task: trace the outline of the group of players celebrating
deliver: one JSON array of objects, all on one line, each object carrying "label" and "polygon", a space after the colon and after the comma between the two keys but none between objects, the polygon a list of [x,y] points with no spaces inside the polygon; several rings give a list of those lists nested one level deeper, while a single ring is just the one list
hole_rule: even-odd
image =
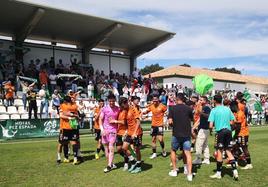
[{"label": "group of players celebrating", "polygon": [[[157,95],[152,96],[152,103],[148,105],[146,110],[142,112],[139,106],[140,99],[136,96],[129,98],[121,97],[116,106],[116,97],[112,94],[108,96],[107,103],[100,99],[94,111],[94,126],[97,144],[95,157],[98,161],[100,151],[104,150],[107,161],[107,165],[104,169],[104,173],[108,173],[117,167],[114,162],[115,147],[118,154],[120,154],[124,160],[124,165],[123,170],[134,174],[142,172],[142,164],[141,151],[143,131],[141,125],[142,118],[151,112],[152,114],[152,125],[151,129],[152,143],[152,154],[149,158],[154,159],[157,157],[156,150],[156,142],[158,140],[162,149],[162,156],[167,157],[163,135],[165,121],[172,128],[171,151],[172,170],[169,173],[170,176],[177,176],[178,169],[176,164],[178,159],[176,152],[179,148],[182,152],[181,156],[184,162],[184,172],[187,176],[188,181],[192,181],[193,176],[192,173],[191,137],[196,139],[196,158],[192,164],[210,164],[210,159],[208,145],[208,138],[212,128],[215,127],[215,152],[217,172],[211,178],[221,179],[223,160],[227,155],[228,164],[232,167],[234,179],[238,180],[237,161],[242,158],[248,164],[241,169],[253,169],[248,148],[248,142],[249,132],[246,117],[246,104],[242,93],[237,94],[236,100],[231,102],[223,101],[222,95],[214,95],[213,102],[214,108],[210,110],[207,97],[203,96],[198,99],[194,98],[190,102],[186,100],[183,94],[179,93],[176,98],[176,105],[168,107],[161,103]],[[60,127],[57,162],[61,164],[61,153],[63,148],[64,156],[64,163],[71,162],[68,158],[69,154],[69,146],[72,145],[74,156],[73,164],[76,165],[82,160],[80,150],[79,131],[78,124],[79,116],[78,107],[75,101],[75,96],[67,95],[60,107]],[[204,151],[204,161],[200,160]],[[164,120],[166,116],[169,120]],[[191,121],[193,121],[193,125],[191,127]]]}]

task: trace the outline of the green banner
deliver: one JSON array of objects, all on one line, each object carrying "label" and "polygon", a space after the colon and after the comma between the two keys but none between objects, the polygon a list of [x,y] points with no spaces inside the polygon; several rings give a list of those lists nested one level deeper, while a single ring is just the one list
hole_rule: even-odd
[{"label": "green banner", "polygon": [[16,139],[25,138],[42,137],[46,137],[57,136],[59,133],[59,119],[36,119],[38,120],[32,119],[22,119],[20,120],[11,120],[1,121],[0,124],[1,129],[0,132],[0,139]]}]

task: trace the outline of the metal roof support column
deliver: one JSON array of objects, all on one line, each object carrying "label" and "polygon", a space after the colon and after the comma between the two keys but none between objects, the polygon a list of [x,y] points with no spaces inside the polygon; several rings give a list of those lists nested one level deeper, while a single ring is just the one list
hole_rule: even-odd
[{"label": "metal roof support column", "polygon": [[112,50],[109,50],[109,75],[111,70],[112,70],[111,65],[111,60]]},{"label": "metal roof support column", "polygon": [[35,12],[30,18],[29,20],[23,27],[19,29],[15,36],[16,36],[16,41],[23,42],[35,27],[41,19],[43,16],[45,12],[45,10],[41,8],[38,8]]},{"label": "metal roof support column", "polygon": [[90,64],[90,49],[86,48],[83,48],[82,51],[82,63],[85,64]]},{"label": "metal roof support column", "polygon": [[132,71],[133,73],[135,66],[136,68],[136,57],[134,56],[130,56],[130,74],[132,74]]},{"label": "metal roof support column", "polygon": [[91,49],[95,47],[108,39],[112,34],[113,33],[122,27],[122,24],[118,23],[116,23],[108,27],[94,36],[89,38],[83,45],[83,47],[85,47],[89,49]]},{"label": "metal roof support column", "polygon": [[23,55],[24,57],[23,48],[23,42],[21,42],[15,41],[15,59],[20,62],[23,62]]},{"label": "metal roof support column", "polygon": [[30,18],[28,22],[22,27],[21,27],[15,35],[15,56],[16,60],[21,61],[23,61],[23,55],[24,57],[23,48],[23,43],[24,41],[34,28],[38,23],[44,14],[45,12],[45,10],[41,8],[38,8],[35,12]]}]

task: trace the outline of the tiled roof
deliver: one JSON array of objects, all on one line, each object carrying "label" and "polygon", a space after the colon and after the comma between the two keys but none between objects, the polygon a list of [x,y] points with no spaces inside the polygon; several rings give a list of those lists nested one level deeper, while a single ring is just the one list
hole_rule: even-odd
[{"label": "tiled roof", "polygon": [[[206,69],[188,67],[180,66],[172,66],[153,73],[151,73],[151,77],[159,78],[164,77],[180,76],[193,77],[199,74],[206,74],[214,79],[224,81],[236,82],[247,83],[261,84],[268,85],[268,78],[252,76],[243,75],[218,71]],[[144,76],[148,78],[148,75]]]}]

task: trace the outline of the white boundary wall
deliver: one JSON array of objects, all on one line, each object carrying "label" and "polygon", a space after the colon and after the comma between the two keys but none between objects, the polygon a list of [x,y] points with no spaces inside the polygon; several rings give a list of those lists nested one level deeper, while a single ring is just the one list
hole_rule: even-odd
[{"label": "white boundary wall", "polygon": [[[49,62],[49,58],[53,57],[53,47],[49,45],[36,44],[28,43],[24,43],[24,47],[30,48],[30,51],[24,55],[24,62],[26,69],[31,60],[40,59],[42,63],[46,58]],[[83,60],[82,59],[82,54],[81,50],[77,49],[67,48],[55,46],[54,48],[55,58],[56,65],[59,61],[59,59],[62,59],[64,66],[70,66],[71,64],[70,59],[71,55],[79,61]],[[109,75],[109,54],[101,52],[91,52],[89,59],[90,62],[93,66],[95,70],[104,71],[105,74]],[[111,57],[111,69],[115,73],[117,72],[121,74],[125,73],[126,75],[130,75],[130,60],[127,56],[113,55]],[[0,40],[0,51],[8,51],[10,46],[14,46],[14,42],[4,40]]]},{"label": "white boundary wall", "polygon": [[268,85],[257,84],[247,83],[246,86],[247,89],[253,91],[258,94],[263,94],[268,92]]},{"label": "white boundary wall", "polygon": [[[193,88],[192,79],[188,78],[172,77],[168,77],[170,78],[163,78],[163,84],[165,88],[167,84],[170,89],[171,87],[171,85],[174,84],[174,85],[178,84],[183,86],[183,87],[187,86],[189,88]],[[228,88],[231,90],[242,91],[246,88],[246,84],[240,83],[234,83],[226,82],[214,81],[214,89],[217,90],[221,90],[225,89],[227,83],[228,83],[230,87]]]}]

